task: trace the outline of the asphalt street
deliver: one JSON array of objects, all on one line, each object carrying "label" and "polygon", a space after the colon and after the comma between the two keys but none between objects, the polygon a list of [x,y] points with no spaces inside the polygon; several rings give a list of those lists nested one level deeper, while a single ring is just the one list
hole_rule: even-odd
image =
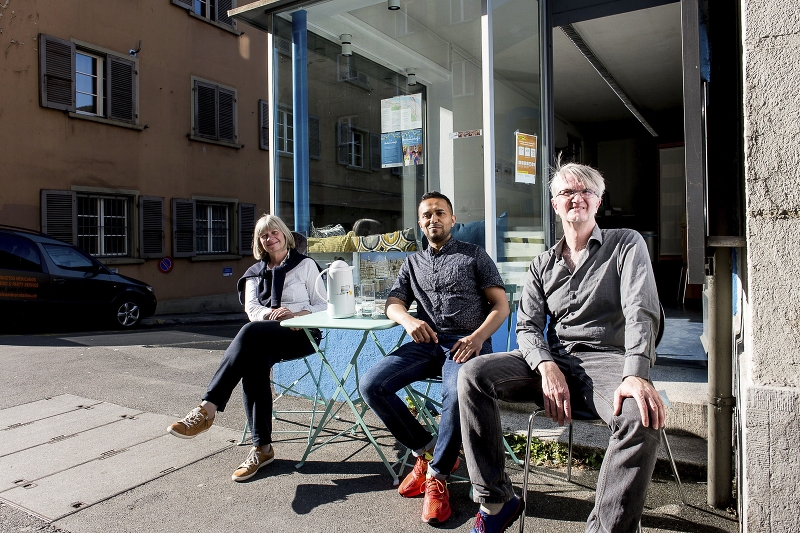
[{"label": "asphalt street", "polygon": [[[301,469],[294,468],[306,445],[303,436],[280,436],[276,440],[276,461],[246,483],[233,483],[229,476],[247,454],[247,448],[233,445],[49,524],[7,503],[0,491],[0,531],[64,531],[72,533],[161,531],[166,532],[290,531],[415,532],[431,531],[431,527],[419,521],[422,499],[401,499],[376,453],[363,438],[334,444],[312,455]],[[206,323],[146,327],[132,332],[82,331],[1,336],[0,341],[0,366],[2,373],[0,392],[0,411],[51,397],[68,394],[177,419],[196,405],[228,344],[239,329],[239,324]],[[525,529],[529,532],[582,532],[593,501],[597,471],[578,471],[575,484],[565,483],[563,470],[537,468],[532,476]],[[707,507],[704,480],[692,472],[682,472],[690,505],[681,506],[675,483],[667,473],[657,473],[651,484],[642,524],[644,531],[738,532],[736,517]],[[469,483],[455,482],[450,487],[454,516],[438,529],[469,531],[478,506],[469,500]],[[237,389],[225,413],[220,413],[215,424],[238,435],[246,422]],[[366,417],[385,453],[394,459],[403,451],[376,418]],[[510,464],[509,471],[521,492],[521,469]],[[297,427],[294,420],[276,422],[276,429]],[[291,400],[294,405],[307,408],[305,400]],[[42,461],[56,460],[43,449]],[[349,413],[343,412],[342,425],[347,423]],[[466,477],[466,467],[457,472]]]}]

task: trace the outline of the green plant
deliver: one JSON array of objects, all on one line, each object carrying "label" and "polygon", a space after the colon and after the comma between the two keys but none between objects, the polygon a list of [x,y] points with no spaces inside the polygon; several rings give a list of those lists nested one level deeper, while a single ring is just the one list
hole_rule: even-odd
[{"label": "green plant", "polygon": [[[568,459],[568,446],[556,441],[546,441],[533,437],[531,443],[531,461],[533,465],[553,467],[566,466]],[[605,452],[580,447],[573,447],[573,466],[588,468],[600,468]],[[515,454],[520,458],[524,458],[525,453],[526,435],[515,433],[506,433],[504,437]]]}]

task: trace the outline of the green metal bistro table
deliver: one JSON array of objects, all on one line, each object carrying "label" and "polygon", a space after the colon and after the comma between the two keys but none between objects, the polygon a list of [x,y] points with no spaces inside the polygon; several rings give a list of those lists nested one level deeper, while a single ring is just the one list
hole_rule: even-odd
[{"label": "green metal bistro table", "polygon": [[[331,398],[326,401],[326,409],[310,438],[302,459],[295,467],[301,468],[309,455],[334,440],[358,428],[362,430],[391,474],[395,486],[399,484],[398,475],[375,440],[363,417],[368,408],[367,403],[360,397],[358,358],[367,341],[370,336],[383,356],[397,348],[402,342],[405,336],[405,330],[388,350],[384,348],[374,331],[391,329],[399,325],[396,322],[387,318],[331,318],[325,310],[315,313],[281,321],[282,327],[299,328],[304,330],[321,361],[322,365],[338,385]],[[311,329],[333,329],[361,331],[363,335],[349,362],[340,375],[332,367],[326,355],[328,343],[324,350],[316,343],[311,333]],[[335,403],[340,394],[355,416],[356,423],[349,428],[336,434],[317,444],[316,439],[343,406],[334,410]],[[355,390],[347,392],[345,384],[351,373],[355,375]]]}]

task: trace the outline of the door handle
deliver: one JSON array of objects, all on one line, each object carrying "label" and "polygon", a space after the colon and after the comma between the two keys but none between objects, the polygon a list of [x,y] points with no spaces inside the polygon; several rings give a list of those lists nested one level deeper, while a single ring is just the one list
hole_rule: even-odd
[{"label": "door handle", "polygon": [[54,283],[59,284],[64,284],[66,280],[63,278],[58,277],[52,279]]}]

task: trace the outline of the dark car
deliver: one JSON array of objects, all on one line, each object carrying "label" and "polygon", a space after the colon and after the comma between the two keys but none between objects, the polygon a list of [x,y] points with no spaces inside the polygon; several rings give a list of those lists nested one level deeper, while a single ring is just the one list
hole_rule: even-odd
[{"label": "dark car", "polygon": [[120,328],[131,328],[137,326],[143,318],[150,316],[155,312],[157,301],[152,287],[143,282],[112,272],[85,251],[38,232],[0,225],[0,316],[7,325],[21,320],[45,323],[53,319],[60,324],[70,319],[101,318]]}]

